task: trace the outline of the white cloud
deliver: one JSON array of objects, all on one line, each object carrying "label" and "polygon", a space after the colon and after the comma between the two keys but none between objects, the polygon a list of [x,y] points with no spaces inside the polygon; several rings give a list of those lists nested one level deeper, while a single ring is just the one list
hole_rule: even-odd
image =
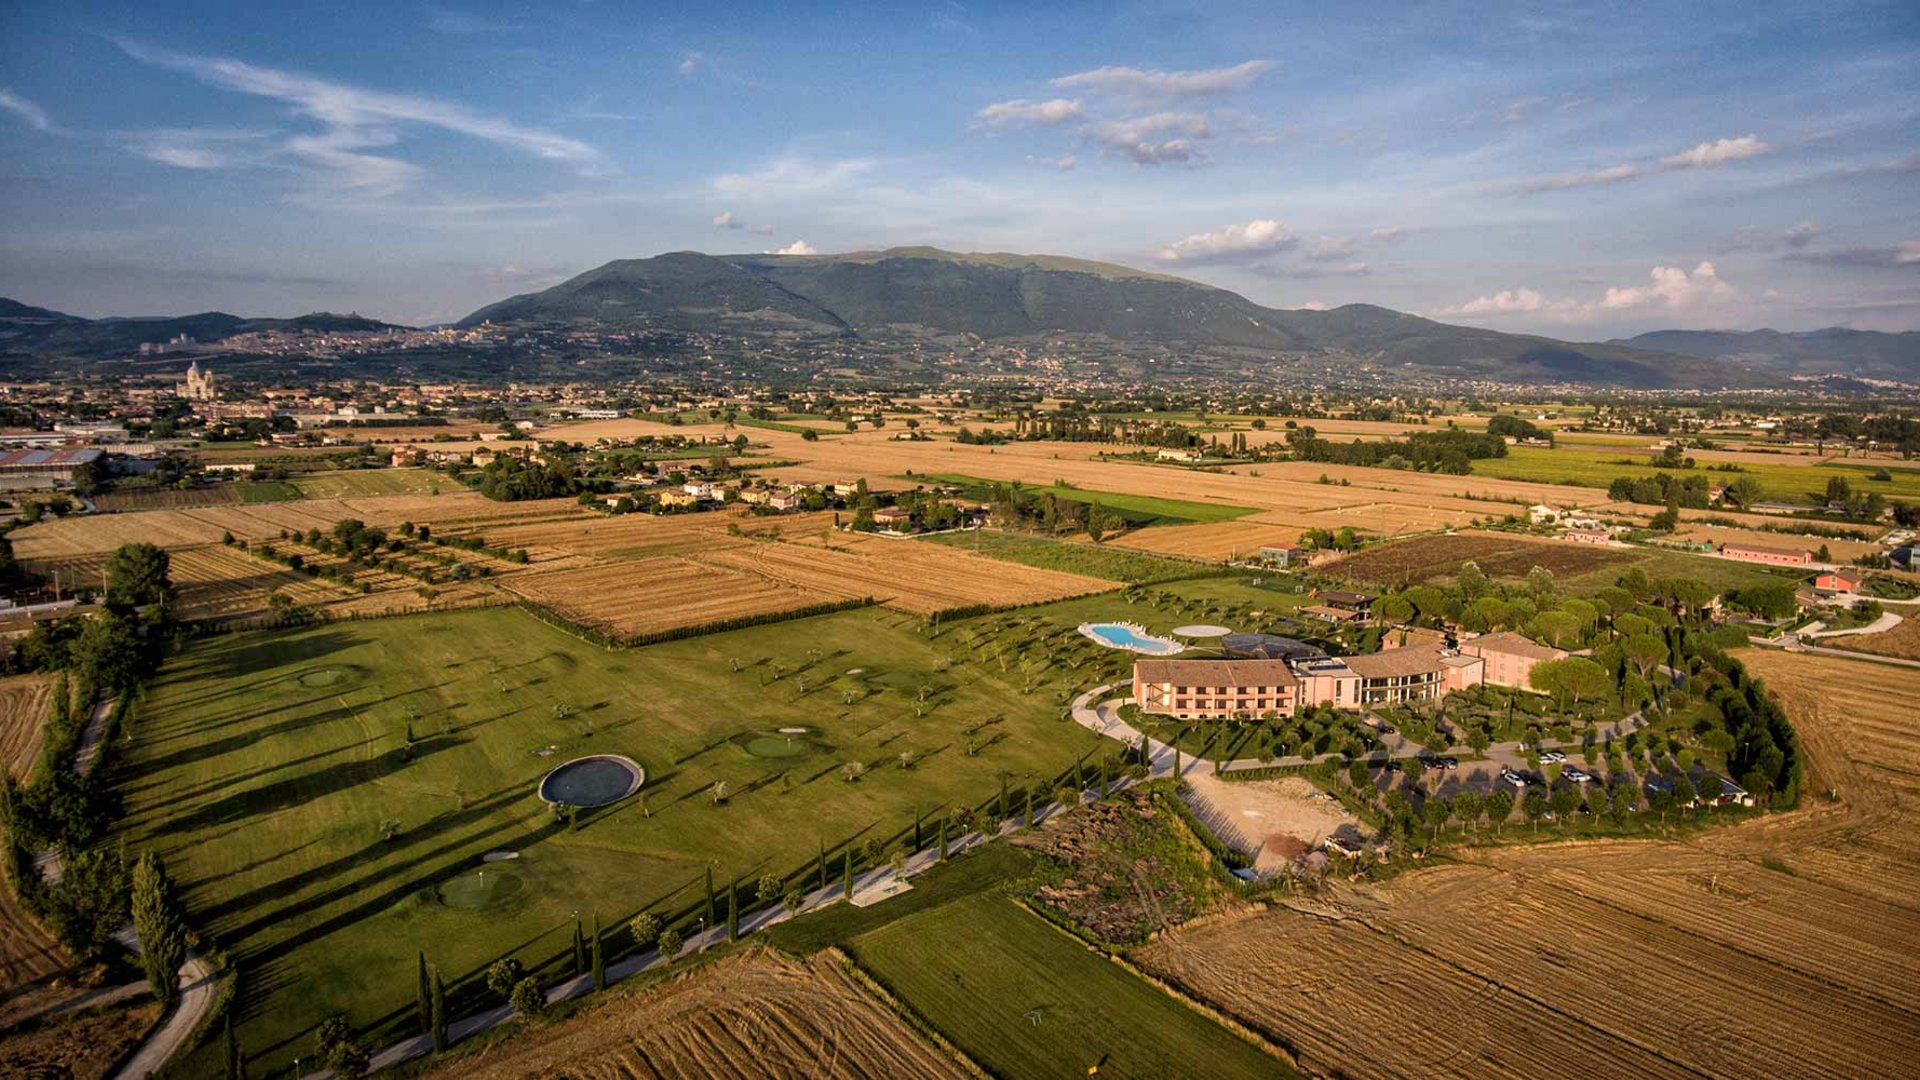
[{"label": "white cloud", "polygon": [[9,88],[0,88],[0,108],[12,113],[37,130],[44,132],[52,132],[54,128],[51,118],[43,108],[34,102],[19,95]]},{"label": "white cloud", "polygon": [[1709,168],[1730,161],[1743,160],[1763,155],[1774,148],[1752,134],[1735,138],[1726,138],[1700,143],[1688,150],[1661,158],[1659,163],[1664,169]]},{"label": "white cloud", "polygon": [[585,164],[599,157],[594,148],[582,142],[478,112],[459,104],[425,97],[372,90],[225,58],[197,57],[121,41],[120,47],[135,59],[187,74],[216,87],[286,103],[298,114],[322,124],[322,132],[288,137],[282,149],[316,167],[361,195],[389,195],[417,179],[423,170],[409,162],[368,151],[395,146],[400,140],[398,125],[414,124],[458,133],[548,160]]},{"label": "white cloud", "polygon": [[1368,233],[1369,240],[1382,243],[1391,243],[1403,238],[1405,231],[1403,226],[1386,226],[1373,229]]},{"label": "white cloud", "polygon": [[1301,305],[1301,310],[1318,311],[1324,311],[1329,310],[1329,306],[1325,301],[1317,299],[1313,299],[1307,301]]},{"label": "white cloud", "polygon": [[1055,158],[1049,158],[1030,156],[1026,158],[1027,164],[1063,172],[1075,170],[1079,161],[1074,154],[1068,153]]},{"label": "white cloud", "polygon": [[1140,166],[1207,160],[1204,150],[1196,144],[1196,140],[1211,138],[1212,132],[1203,113],[1163,112],[1154,114],[1089,124],[1081,131],[1108,152],[1127,159]]},{"label": "white cloud", "polygon": [[1608,287],[1597,301],[1566,297],[1552,298],[1533,288],[1515,288],[1478,297],[1461,304],[1436,309],[1428,313],[1440,317],[1479,317],[1532,316],[1568,323],[1592,322],[1598,318],[1642,312],[1684,312],[1713,307],[1735,299],[1738,294],[1734,287],[1719,278],[1715,264],[1703,260],[1691,271],[1681,267],[1653,267],[1648,285]]},{"label": "white cloud", "polygon": [[767,254],[801,256],[810,256],[818,254],[816,249],[803,240],[797,240],[785,247],[767,252]]},{"label": "white cloud", "polygon": [[1222,95],[1244,88],[1272,65],[1268,60],[1251,60],[1231,67],[1184,71],[1164,71],[1121,66],[1108,66],[1051,79],[1052,86],[1071,89],[1081,88],[1147,102],[1164,102]]},{"label": "white cloud", "polygon": [[1045,101],[1033,101],[1017,99],[992,104],[982,109],[974,116],[974,127],[999,128],[1029,125],[1051,126],[1081,119],[1084,115],[1082,104],[1078,99],[1057,98]]},{"label": "white cloud", "polygon": [[684,76],[692,75],[697,71],[704,59],[704,54],[691,51],[685,53],[677,66],[680,74]]},{"label": "white cloud", "polygon": [[754,172],[723,174],[712,181],[713,187],[723,193],[745,198],[816,191],[837,186],[870,170],[875,162],[869,159],[847,159],[824,162],[789,157],[780,159]]},{"label": "white cloud", "polygon": [[1190,235],[1167,246],[1156,256],[1162,261],[1195,264],[1254,261],[1298,246],[1298,239],[1283,223],[1274,219],[1257,219],[1243,224],[1232,224],[1216,230]]},{"label": "white cloud", "polygon": [[739,222],[731,211],[725,211],[713,218],[711,223],[718,227],[728,229],[739,229],[744,227],[743,223]]}]

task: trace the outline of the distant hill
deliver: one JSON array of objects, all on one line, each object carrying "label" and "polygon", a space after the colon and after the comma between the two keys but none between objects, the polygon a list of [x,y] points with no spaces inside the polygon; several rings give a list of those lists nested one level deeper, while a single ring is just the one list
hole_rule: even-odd
[{"label": "distant hill", "polygon": [[1834,373],[1855,377],[1920,382],[1920,332],[1890,333],[1833,327],[1805,332],[1782,332],[1770,329],[1751,331],[1662,330],[1643,334],[1614,343],[1694,357],[1727,360],[1757,371],[1783,376]]},{"label": "distant hill", "polygon": [[1771,381],[1717,360],[1682,357],[1619,344],[1572,344],[1552,339],[1455,326],[1364,304],[1323,311],[1269,309],[1223,288],[1112,264],[1053,256],[1000,253],[957,253],[916,247],[823,256],[670,254],[608,263],[544,291],[516,296],[480,309],[459,323],[467,327],[483,321],[621,329],[659,327],[712,332],[789,329],[857,335],[900,332],[1003,340],[1067,333],[1110,339],[1118,345],[1252,350],[1295,360],[1329,356],[1372,367],[1413,368],[1423,375],[1515,382],[1581,382],[1638,387],[1710,387]]},{"label": "distant hill", "polygon": [[0,352],[95,358],[130,353],[146,342],[165,342],[183,333],[198,343],[215,341],[240,333],[271,330],[364,331],[402,328],[362,316],[316,313],[290,318],[247,318],[217,311],[185,316],[83,318],[0,298]]}]

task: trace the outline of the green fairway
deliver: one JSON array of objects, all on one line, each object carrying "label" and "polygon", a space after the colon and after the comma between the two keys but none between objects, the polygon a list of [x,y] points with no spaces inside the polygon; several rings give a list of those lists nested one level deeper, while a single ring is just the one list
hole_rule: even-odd
[{"label": "green fairway", "polygon": [[1876,464],[1794,464],[1805,459],[1783,458],[1782,462],[1741,462],[1733,472],[1710,468],[1718,463],[1701,458],[1694,469],[1657,469],[1646,463],[1652,451],[1636,453],[1514,446],[1505,457],[1474,460],[1473,474],[1497,478],[1604,488],[1618,477],[1644,478],[1663,472],[1679,477],[1702,475],[1716,483],[1729,483],[1746,475],[1758,481],[1767,500],[1812,504],[1813,499],[1824,500],[1828,479],[1841,476],[1857,491],[1878,492],[1891,498],[1920,498],[1920,469],[1889,467],[1890,481],[1868,479],[1883,466]]},{"label": "green fairway", "polygon": [[300,490],[291,483],[284,481],[239,481],[234,486],[242,504],[257,504],[296,500],[302,497]]},{"label": "green fairway", "polygon": [[[1063,486],[1025,485],[1022,490],[1032,498],[1049,493],[1060,499],[1081,502],[1098,502],[1103,508],[1137,524],[1172,523],[1201,523],[1225,521],[1260,512],[1257,508],[1226,505],[1083,489]],[[985,498],[995,482],[961,474],[928,474],[902,478],[915,482],[956,485],[966,489],[970,497]]]},{"label": "green fairway", "polygon": [[460,490],[460,484],[424,469],[383,469],[379,470],[348,470],[311,473],[295,477],[292,483],[305,498],[337,498],[400,494],[422,494],[437,493],[443,490]]},{"label": "green fairway", "polygon": [[[195,926],[244,971],[240,1032],[256,1076],[281,1070],[311,1050],[313,1025],[342,1011],[377,1045],[410,1033],[417,950],[458,981],[509,953],[537,966],[563,952],[576,912],[616,927],[646,904],[674,912],[699,899],[706,866],[721,880],[810,871],[817,850],[908,831],[915,813],[994,796],[1002,780],[1044,782],[1105,741],[1062,718],[1062,703],[1084,675],[962,646],[949,627],[938,637],[920,634],[918,620],[870,608],[629,651],[603,651],[513,609],[493,609],[198,639],[162,668],[115,771],[128,806],[119,835],[132,851],[158,849],[180,882]],[[627,755],[647,770],[642,793],[602,810],[583,812],[574,832],[537,799],[537,781],[557,763],[594,753]],[[767,743],[783,727],[805,727],[804,754],[763,756]],[[217,1049],[204,1049],[183,1063],[182,1076],[218,1072]],[[519,852],[513,861],[482,862],[495,851]],[[845,779],[849,762],[866,767],[856,782]]]},{"label": "green fairway", "polygon": [[907,1006],[995,1076],[1082,1078],[1097,1064],[1100,1075],[1124,1077],[1281,1077],[1294,1075],[1286,1065],[1001,896],[987,891],[912,915],[852,939],[852,955]]},{"label": "green fairway", "polygon": [[1086,543],[1061,541],[993,530],[971,530],[927,536],[925,540],[1012,562],[1109,580],[1133,583],[1160,582],[1211,574],[1216,567]]}]

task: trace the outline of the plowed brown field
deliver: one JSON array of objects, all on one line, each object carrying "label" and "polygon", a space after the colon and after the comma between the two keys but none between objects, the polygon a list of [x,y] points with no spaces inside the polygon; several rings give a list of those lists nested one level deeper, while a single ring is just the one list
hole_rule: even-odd
[{"label": "plowed brown field", "polygon": [[[54,676],[37,674],[0,678],[0,766],[24,781],[40,755],[44,725],[51,709]],[[68,961],[55,942],[35,920],[18,906],[9,887],[0,883],[0,996],[67,967]]]},{"label": "plowed brown field", "polygon": [[601,1005],[573,1019],[528,1032],[475,1059],[461,1061],[428,1074],[435,1080],[521,1080],[528,1077],[566,1077],[572,1080],[627,1080],[631,1078],[844,1078],[848,1080],[883,1080],[969,1076],[955,1061],[913,1031],[878,998],[844,972],[841,958],[829,951],[803,963],[757,948],[640,993]]},{"label": "plowed brown field", "polygon": [[1920,1039],[1920,835],[1913,810],[1920,802],[1920,672],[1831,658],[1747,650],[1742,659],[1786,702],[1809,752],[1805,808],[1706,832],[1688,841],[1612,841],[1506,848],[1466,854],[1467,863],[1414,871],[1382,886],[1336,887],[1322,897],[1174,933],[1136,955],[1151,970],[1295,1049],[1308,1070],[1348,1076],[1581,1076],[1864,1077],[1910,1075],[1910,1050]]}]

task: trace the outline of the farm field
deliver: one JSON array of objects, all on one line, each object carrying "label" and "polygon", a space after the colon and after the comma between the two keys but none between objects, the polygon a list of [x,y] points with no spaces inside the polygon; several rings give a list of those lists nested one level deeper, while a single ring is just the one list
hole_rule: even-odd
[{"label": "farm field", "polygon": [[[41,753],[45,722],[51,711],[55,676],[36,674],[0,678],[0,766],[18,780],[24,780],[31,772]],[[0,997],[70,966],[66,955],[34,918],[16,903],[10,887],[0,884]]]},{"label": "farm field", "polygon": [[[1257,512],[1255,507],[1223,505],[1162,496],[1109,491],[1094,491],[1054,484],[1028,487],[1027,492],[1032,498],[1050,494],[1059,499],[1082,503],[1097,503],[1103,508],[1139,523],[1171,522],[1198,523],[1225,521]],[[954,474],[936,474],[930,476],[909,478],[917,481],[956,485],[978,492],[982,496],[993,483],[976,477]]]},{"label": "farm field", "polygon": [[1637,566],[1653,577],[1687,576],[1700,579],[1721,590],[1756,584],[1798,579],[1771,574],[1762,567],[1720,558],[1646,548],[1610,548],[1500,533],[1465,532],[1406,539],[1368,548],[1326,565],[1321,572],[1360,583],[1395,588],[1453,577],[1467,560],[1475,561],[1490,578],[1523,578],[1535,565],[1549,570],[1563,586],[1589,591],[1613,584],[1620,574]]},{"label": "farm field", "polygon": [[291,482],[304,498],[344,498],[382,495],[427,494],[463,490],[456,481],[424,469],[361,469],[310,473],[297,476]]},{"label": "farm field", "polygon": [[1909,660],[1920,660],[1920,609],[1912,605],[1894,605],[1886,609],[1902,616],[1902,622],[1891,630],[1870,635],[1851,635],[1822,641],[1821,645]]},{"label": "farm field", "polygon": [[829,541],[761,543],[711,552],[702,560],[844,599],[870,596],[883,605],[924,616],[963,606],[1025,604],[1115,589],[1113,581],[1010,563],[908,540],[838,534]]},{"label": "farm field", "polygon": [[[1209,570],[1189,563],[1106,546],[1058,540],[994,530],[978,529],[926,536],[923,541],[1029,566],[1128,583],[1149,583],[1196,576]],[[1156,533],[1174,531],[1161,528]]]},{"label": "farm field", "polygon": [[751,948],[654,986],[595,1007],[583,1015],[538,1029],[425,1074],[438,1080],[519,1080],[524,1077],[562,1075],[583,1080],[805,1076],[836,1080],[890,1080],[897,1077],[959,1078],[970,1075],[846,971],[844,958],[827,951],[800,962],[766,948]]},{"label": "farm field", "polygon": [[1336,886],[1319,897],[1174,933],[1137,954],[1148,969],[1296,1048],[1307,1069],[1355,1076],[1606,1075],[1800,1077],[1896,1076],[1905,1072],[1903,1051],[1920,1031],[1920,993],[1910,979],[1920,960],[1920,908],[1911,901],[1920,878],[1920,837],[1910,817],[1920,786],[1920,722],[1906,704],[1920,688],[1920,673],[1853,661],[1748,649],[1739,655],[1786,703],[1810,755],[1804,807],[1715,829],[1688,841],[1599,841],[1483,849],[1466,853],[1463,863],[1416,870],[1380,886]]},{"label": "farm field", "polygon": [[1757,529],[1731,528],[1693,523],[1684,523],[1675,531],[1674,536],[1686,539],[1711,541],[1716,547],[1727,542],[1756,544],[1763,546],[1812,551],[1826,545],[1835,562],[1848,563],[1860,555],[1884,551],[1880,545],[1863,540],[1838,539]]},{"label": "farm field", "polygon": [[132,512],[152,510],[232,505],[242,501],[241,485],[228,483],[201,488],[183,489],[171,488],[135,488],[104,492],[91,496],[95,505],[101,512]]},{"label": "farm field", "polygon": [[662,557],[515,576],[504,587],[568,618],[615,636],[628,636],[710,624],[721,620],[789,611],[839,599],[834,596],[681,558]]},{"label": "farm field", "polygon": [[[245,967],[251,988],[240,1033],[257,1076],[282,1068],[311,1046],[311,1027],[323,1014],[344,1011],[378,1043],[406,1028],[417,949],[447,972],[457,1001],[480,969],[506,951],[539,965],[562,951],[574,912],[596,911],[613,927],[647,904],[674,913],[696,898],[706,866],[748,878],[810,870],[817,850],[905,831],[916,813],[989,797],[1002,780],[1044,783],[1104,740],[1058,717],[1075,675],[1061,670],[1033,683],[898,614],[870,608],[612,653],[508,608],[199,638],[163,668],[116,763],[127,804],[118,837],[166,857],[197,927]],[[644,793],[567,830],[536,797],[536,782],[556,763],[587,752],[626,754],[648,770]],[[480,911],[442,900],[440,885],[476,872],[485,852],[515,850],[521,857],[495,878],[495,899]],[[747,748],[754,738],[794,724],[812,729],[794,756],[762,757]],[[187,1061],[187,1074],[217,1069],[217,1047]],[[841,778],[848,761],[869,766],[857,784]],[[959,749],[973,730],[987,743],[973,755]],[[902,751],[917,756],[912,770],[898,767]]]},{"label": "farm field", "polygon": [[1645,463],[1653,452],[1589,452],[1583,449],[1514,446],[1505,457],[1476,460],[1472,465],[1476,476],[1604,488],[1616,477],[1649,477],[1663,471],[1680,476],[1698,474],[1723,483],[1744,476],[1758,480],[1767,499],[1798,503],[1816,497],[1823,498],[1829,478],[1841,477],[1858,490],[1876,491],[1891,498],[1920,498],[1920,469],[1887,466],[1891,481],[1872,481],[1868,477],[1883,466],[1871,463],[1839,463],[1752,454],[1740,455],[1739,472],[1707,471],[1709,451],[1694,453],[1701,465],[1693,470],[1658,470]]},{"label": "farm field", "polygon": [[241,539],[276,538],[282,529],[330,528],[338,519],[357,518],[371,525],[391,527],[408,520],[435,525],[530,518],[562,509],[577,514],[578,506],[573,500],[511,503],[490,501],[477,493],[462,491],[439,495],[405,495],[336,499],[317,499],[267,505],[155,511],[94,517],[69,517],[36,523],[10,534],[18,559],[41,560],[76,555],[109,553],[126,543],[144,541],[170,548],[218,543],[226,531]]},{"label": "farm field", "polygon": [[1122,968],[1002,895],[987,891],[917,913],[854,938],[850,950],[856,961],[909,1007],[994,1075],[1039,1078],[1086,1077],[1097,1064],[1102,1075],[1174,1077],[1192,1075],[1197,1067],[1209,1077],[1283,1077],[1295,1074],[1286,1064]]},{"label": "farm field", "polygon": [[1130,531],[1109,541],[1110,545],[1138,552],[1221,561],[1252,556],[1260,546],[1284,546],[1296,543],[1304,528],[1267,522],[1263,515],[1246,519],[1208,524],[1170,525]]},{"label": "farm field", "polygon": [[161,1016],[159,1004],[150,1001],[81,1016],[0,1039],[0,1075],[27,1078],[58,1078],[62,1080],[100,1080],[113,1074],[122,1057],[129,1054]]},{"label": "farm field", "polygon": [[[831,527],[832,512],[758,518],[739,513],[719,512],[662,515],[628,514],[613,516],[579,514],[575,513],[527,523],[489,524],[456,532],[482,532],[489,543],[510,547],[548,548],[609,558],[637,558],[692,553],[745,543],[744,536],[814,536]],[[743,536],[735,536],[728,529],[737,529]]]}]

